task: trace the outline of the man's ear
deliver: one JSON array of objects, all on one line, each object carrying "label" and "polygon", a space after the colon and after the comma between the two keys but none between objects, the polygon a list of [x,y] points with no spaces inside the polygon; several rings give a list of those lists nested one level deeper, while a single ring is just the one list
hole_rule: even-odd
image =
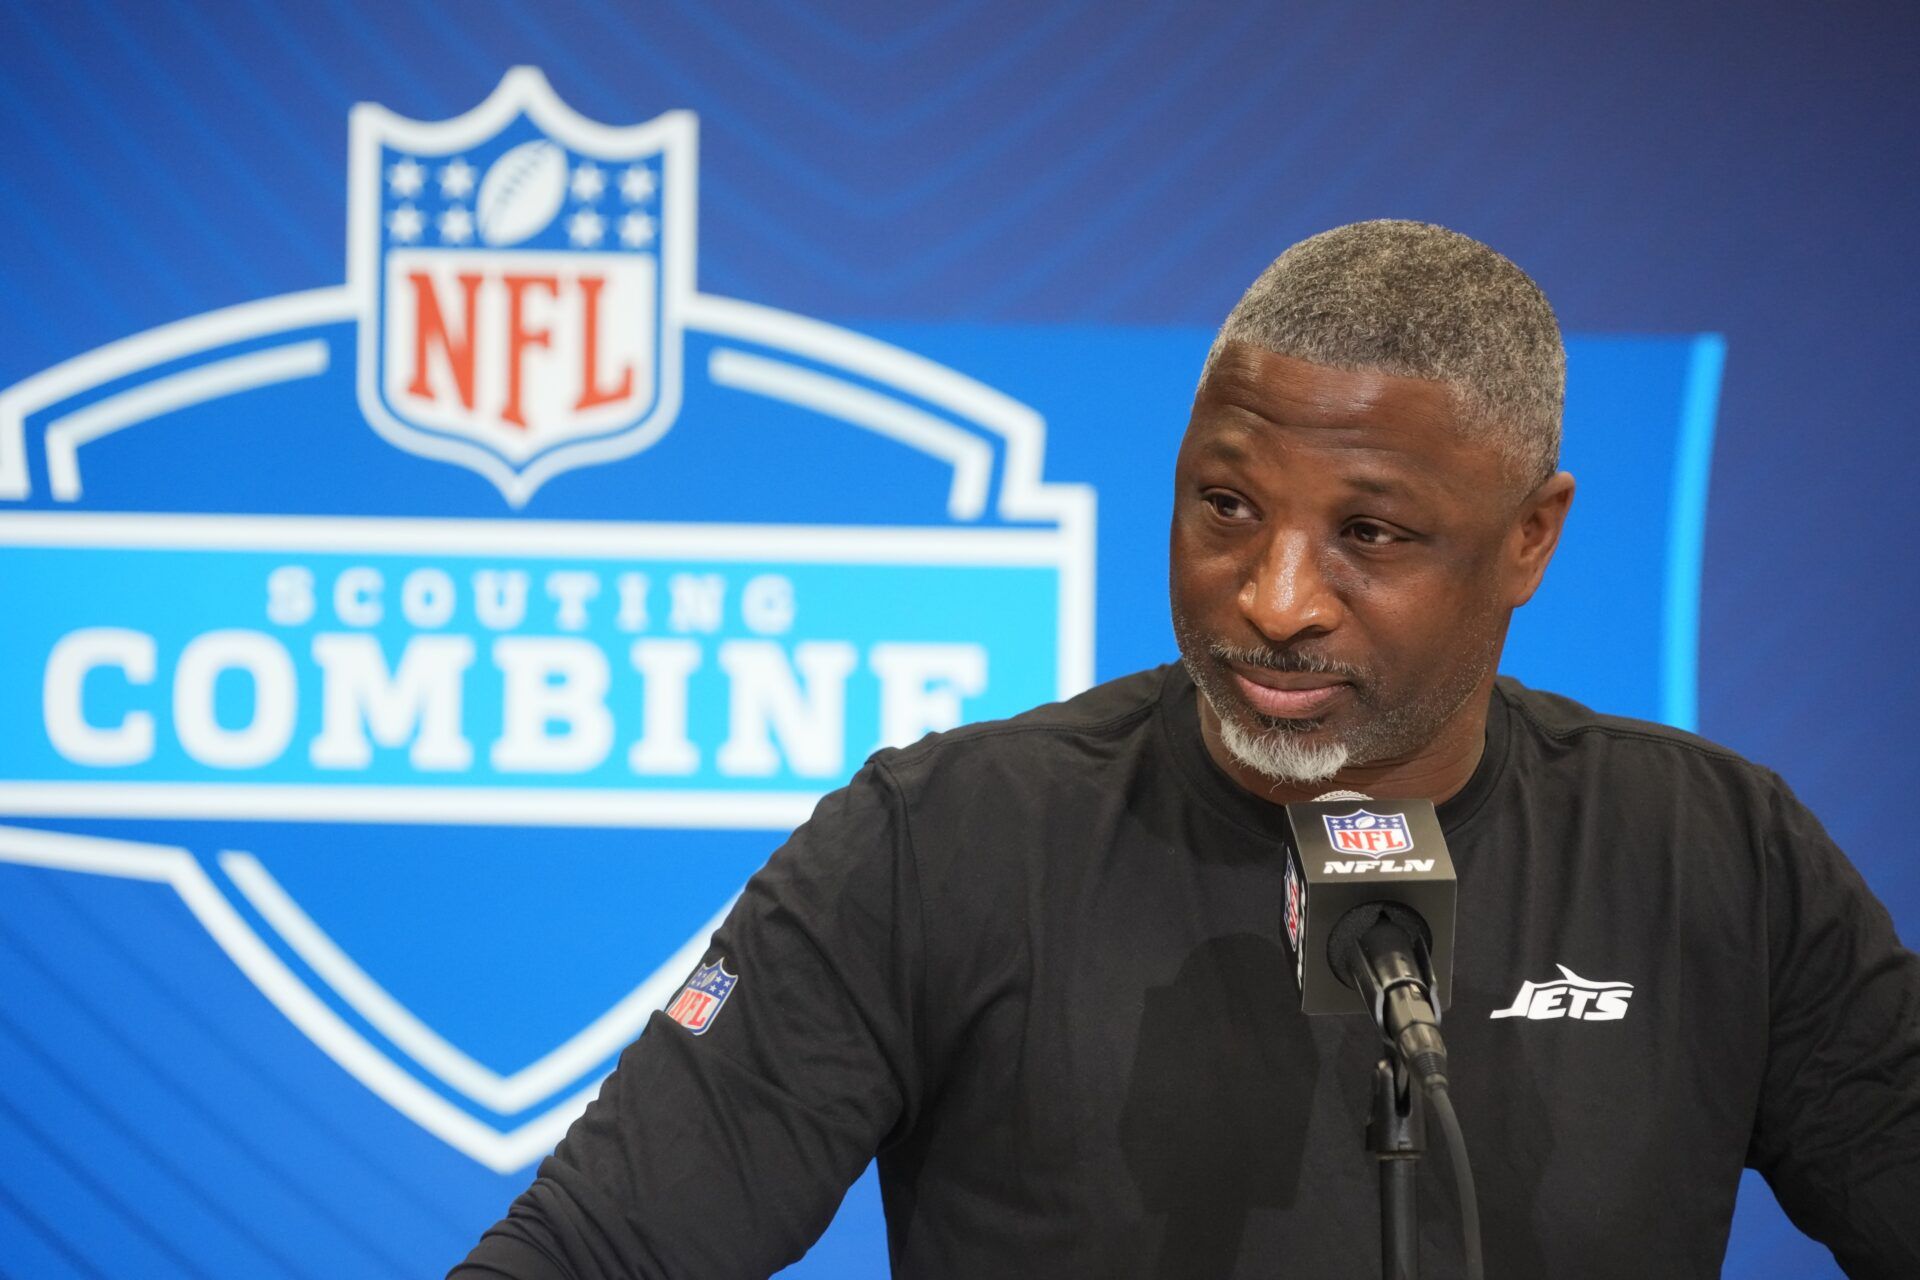
[{"label": "man's ear", "polygon": [[1542,482],[1520,504],[1507,540],[1506,571],[1509,607],[1518,607],[1530,600],[1540,584],[1555,549],[1574,495],[1575,481],[1571,474],[1561,470]]}]

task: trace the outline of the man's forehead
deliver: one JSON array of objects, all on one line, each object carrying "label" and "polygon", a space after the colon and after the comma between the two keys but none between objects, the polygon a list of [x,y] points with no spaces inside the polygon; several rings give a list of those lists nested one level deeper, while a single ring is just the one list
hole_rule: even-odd
[{"label": "man's forehead", "polygon": [[1465,419],[1455,389],[1445,382],[1396,375],[1379,369],[1350,369],[1320,364],[1238,343],[1228,343],[1209,368],[1196,394],[1194,423],[1216,418],[1228,421],[1267,422],[1277,426],[1330,430],[1411,427],[1425,434],[1439,430],[1464,438]]},{"label": "man's forehead", "polygon": [[1208,455],[1255,465],[1288,457],[1293,449],[1329,450],[1349,460],[1342,468],[1347,486],[1389,492],[1446,492],[1479,503],[1488,493],[1508,491],[1510,464],[1497,442],[1475,431],[1452,386],[1443,382],[1402,376],[1375,369],[1343,369],[1230,343],[1213,362],[1198,391],[1182,452],[1196,458]]}]

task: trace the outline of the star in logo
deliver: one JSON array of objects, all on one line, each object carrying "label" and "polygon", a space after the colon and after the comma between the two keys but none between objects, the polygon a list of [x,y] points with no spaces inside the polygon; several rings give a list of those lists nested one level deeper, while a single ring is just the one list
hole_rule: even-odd
[{"label": "star in logo", "polygon": [[573,170],[570,186],[571,193],[574,199],[582,203],[590,203],[598,199],[605,187],[605,172],[590,162],[585,162]]},{"label": "star in logo", "polygon": [[628,213],[619,220],[618,233],[621,244],[626,247],[635,249],[643,248],[652,243],[656,231],[654,219],[643,213]]},{"label": "star in logo", "polygon": [[390,233],[395,240],[404,243],[412,243],[420,238],[424,225],[424,219],[420,211],[410,204],[403,204],[388,215],[386,222]]},{"label": "star in logo", "polygon": [[458,245],[467,243],[473,237],[474,223],[472,215],[464,206],[454,206],[441,213],[437,221],[440,237],[444,243]]},{"label": "star in logo", "polygon": [[590,248],[599,245],[605,234],[604,221],[600,215],[589,209],[580,209],[567,220],[567,232],[572,243],[577,247]]},{"label": "star in logo", "polygon": [[642,165],[635,164],[629,167],[620,174],[619,185],[623,199],[629,203],[638,204],[650,198],[656,190],[656,181],[651,170]]},{"label": "star in logo", "polygon": [[426,177],[424,168],[413,157],[405,157],[391,166],[387,172],[391,193],[396,196],[405,199],[413,197],[421,191]]},{"label": "star in logo", "polygon": [[463,199],[472,192],[476,177],[474,168],[462,158],[457,157],[440,169],[437,176],[442,197],[451,200]]}]

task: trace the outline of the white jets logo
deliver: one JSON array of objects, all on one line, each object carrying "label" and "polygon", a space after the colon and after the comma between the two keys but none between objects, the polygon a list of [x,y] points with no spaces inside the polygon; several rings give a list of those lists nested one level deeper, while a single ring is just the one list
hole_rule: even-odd
[{"label": "white jets logo", "polygon": [[1532,1020],[1568,1019],[1595,1021],[1619,1020],[1624,1017],[1634,988],[1627,982],[1598,982],[1582,978],[1563,965],[1555,964],[1563,980],[1540,983],[1525,981],[1511,1007],[1492,1012],[1491,1018],[1523,1017]]}]

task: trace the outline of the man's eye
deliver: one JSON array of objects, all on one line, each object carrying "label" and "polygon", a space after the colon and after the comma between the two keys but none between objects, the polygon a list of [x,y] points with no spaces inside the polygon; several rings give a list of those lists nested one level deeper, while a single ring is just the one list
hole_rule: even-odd
[{"label": "man's eye", "polygon": [[1361,521],[1348,525],[1348,532],[1355,540],[1369,546],[1382,546],[1403,540],[1397,532],[1385,526],[1371,522]]},{"label": "man's eye", "polygon": [[1215,513],[1225,519],[1237,520],[1250,518],[1253,514],[1252,510],[1246,502],[1234,494],[1216,491],[1203,494],[1203,500],[1212,507]]}]

